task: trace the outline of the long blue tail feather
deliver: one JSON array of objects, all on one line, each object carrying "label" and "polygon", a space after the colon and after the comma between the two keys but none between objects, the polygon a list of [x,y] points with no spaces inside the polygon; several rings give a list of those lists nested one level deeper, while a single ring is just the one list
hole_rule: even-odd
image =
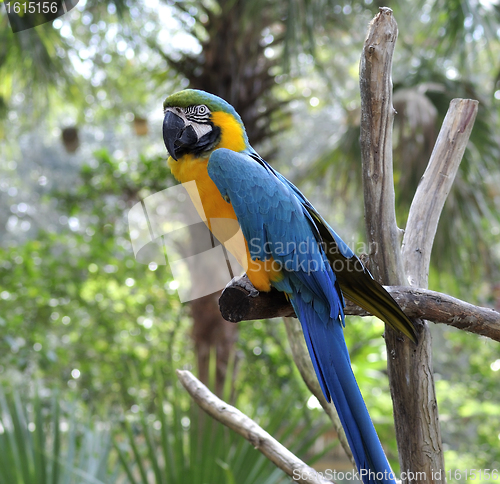
[{"label": "long blue tail feather", "polygon": [[364,484],[395,483],[391,469],[373,425],[352,371],[348,351],[344,340],[342,324],[340,317],[323,321],[310,303],[304,301],[299,293],[294,293],[291,299],[293,305],[301,322],[306,343],[321,387],[328,401],[333,401],[345,432],[357,467]]}]

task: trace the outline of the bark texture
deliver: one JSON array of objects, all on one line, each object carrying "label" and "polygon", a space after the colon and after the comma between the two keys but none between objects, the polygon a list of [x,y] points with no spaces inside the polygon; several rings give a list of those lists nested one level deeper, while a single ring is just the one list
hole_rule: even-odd
[{"label": "bark texture", "polygon": [[[464,117],[452,108],[438,138],[434,152],[446,155],[438,164],[437,156],[432,156],[428,168],[428,183],[421,185],[412,204],[413,213],[409,219],[404,251],[400,251],[398,230],[395,215],[392,161],[392,123],[393,119],[391,71],[394,46],[397,36],[397,26],[390,9],[382,8],[370,25],[361,58],[360,75],[362,108],[361,139],[365,202],[365,219],[369,245],[376,248],[370,256],[374,275],[382,284],[401,285],[410,281],[420,286],[426,287],[430,256],[438,220],[465,148],[475,116],[471,103],[465,100]],[[419,473],[413,483],[444,482],[444,464],[440,427],[432,367],[431,335],[426,320],[415,320],[420,343],[416,346],[386,327],[386,342],[388,357],[388,371],[392,397],[401,471]],[[458,144],[457,137],[463,138]]]},{"label": "bark texture", "polygon": [[401,233],[397,227],[395,213],[395,197],[393,179],[392,144],[392,127],[395,110],[392,105],[392,59],[398,32],[397,24],[389,8],[381,8],[379,13],[370,23],[361,58],[360,67],[361,119],[361,135],[360,139],[363,168],[363,184],[366,228],[370,250],[370,270],[378,279],[386,284],[397,285],[404,285],[403,267],[400,248]]}]

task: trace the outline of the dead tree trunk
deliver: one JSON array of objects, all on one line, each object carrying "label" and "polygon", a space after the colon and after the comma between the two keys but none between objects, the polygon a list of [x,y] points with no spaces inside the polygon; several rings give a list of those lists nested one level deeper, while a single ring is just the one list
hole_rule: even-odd
[{"label": "dead tree trunk", "polygon": [[[194,300],[190,302],[190,311],[193,322],[191,335],[194,342],[199,378],[207,386],[209,382],[209,371],[211,358],[216,359],[213,363],[215,367],[215,393],[220,396],[222,392],[227,377],[226,372],[231,353],[235,352],[235,345],[238,335],[238,327],[224,319],[219,311],[218,302],[221,292],[216,292]],[[190,227],[190,234],[191,254],[198,254],[210,249],[212,245],[206,246],[209,232],[207,227],[201,223]],[[198,268],[190,266],[191,276],[196,282]]]},{"label": "dead tree trunk", "polygon": [[[446,117],[428,166],[413,200],[401,251],[400,238],[402,233],[396,224],[392,162],[392,125],[394,114],[391,77],[392,59],[398,31],[391,9],[381,7],[380,12],[370,24],[360,63],[361,109],[361,144],[365,205],[365,220],[369,246],[373,248],[370,258],[370,268],[380,283],[391,285],[414,285],[426,289],[431,250],[440,215],[465,149],[477,111],[477,101],[454,100]],[[388,373],[394,408],[394,416],[403,482],[422,483],[438,483],[445,482],[443,453],[432,366],[431,335],[426,321],[417,320],[419,342],[417,346],[387,327],[385,334],[388,358]],[[416,477],[408,480],[409,471]]]},{"label": "dead tree trunk", "polygon": [[[369,244],[373,249],[370,255],[370,268],[374,276],[382,284],[405,285],[405,278],[400,242],[401,233],[396,224],[392,156],[392,126],[394,114],[392,103],[392,83],[391,79],[392,59],[398,32],[397,25],[390,9],[382,9],[370,25],[360,62],[361,109],[362,109],[360,142],[362,155],[366,230]],[[385,336],[388,358],[388,372],[392,399],[401,470],[406,473],[424,471],[425,478],[414,482],[443,482],[429,478],[434,470],[438,471],[444,468],[444,464],[432,366],[431,336],[426,322],[419,320],[417,326],[419,342],[417,346],[386,326]]]}]

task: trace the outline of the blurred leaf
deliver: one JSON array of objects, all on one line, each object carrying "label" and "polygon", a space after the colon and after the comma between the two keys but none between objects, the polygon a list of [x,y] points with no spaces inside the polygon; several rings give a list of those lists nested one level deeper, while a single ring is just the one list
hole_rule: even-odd
[{"label": "blurred leaf", "polygon": [[7,484],[18,482],[25,484],[108,484],[115,483],[116,473],[109,471],[109,457],[112,448],[109,431],[98,430],[89,422],[83,424],[77,420],[76,413],[69,411],[61,411],[60,395],[55,392],[50,402],[43,402],[37,391],[33,398],[21,397],[17,390],[0,388],[0,483]]},{"label": "blurred leaf", "polygon": [[[165,382],[160,375],[157,380],[159,392],[156,406],[151,414],[147,412],[144,405],[139,403],[138,412],[126,414],[124,422],[125,439],[118,432],[115,444],[124,470],[134,484],[189,482],[195,484],[209,482],[252,484],[269,484],[286,481],[285,475],[244,439],[207,415],[190,400],[186,404],[179,397],[176,383],[165,393]],[[292,396],[284,393],[272,408],[260,408],[259,424],[281,441],[293,452],[303,455],[311,449],[312,445],[329,426],[305,426],[300,413],[293,410],[294,400]],[[327,446],[322,453],[311,457],[312,462],[328,450]],[[168,412],[165,406],[168,401]]]}]

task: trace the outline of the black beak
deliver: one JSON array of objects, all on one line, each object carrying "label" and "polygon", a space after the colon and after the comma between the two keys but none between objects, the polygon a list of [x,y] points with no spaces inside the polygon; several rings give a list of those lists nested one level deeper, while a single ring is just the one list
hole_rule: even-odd
[{"label": "black beak", "polygon": [[164,118],[163,127],[163,137],[166,148],[172,158],[177,161],[175,150],[176,142],[181,136],[185,127],[185,123],[182,118],[171,111],[167,111]]}]

